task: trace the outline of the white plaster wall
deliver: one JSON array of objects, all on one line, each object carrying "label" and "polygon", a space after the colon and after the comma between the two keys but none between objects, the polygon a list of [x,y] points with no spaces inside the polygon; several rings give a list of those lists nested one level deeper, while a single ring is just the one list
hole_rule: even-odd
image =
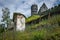
[{"label": "white plaster wall", "polygon": [[17,18],[17,22],[16,29],[18,31],[24,31],[25,29],[25,20],[24,16],[21,20],[21,18]]}]

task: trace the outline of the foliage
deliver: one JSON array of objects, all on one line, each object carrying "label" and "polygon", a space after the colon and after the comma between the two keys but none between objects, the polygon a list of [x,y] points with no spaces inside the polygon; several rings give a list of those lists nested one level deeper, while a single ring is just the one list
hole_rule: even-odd
[{"label": "foliage", "polygon": [[26,23],[29,22],[30,22],[39,18],[41,17],[38,15],[34,15],[26,19]]},{"label": "foliage", "polygon": [[[6,40],[13,40],[14,37],[16,40],[59,40],[60,38],[60,27],[58,27],[56,28],[54,30],[53,29],[51,33],[51,31],[46,31],[48,30],[44,28],[38,31],[36,30],[29,32],[26,31],[22,32],[18,32],[20,31],[15,32],[15,37],[11,36],[14,35],[13,33],[9,31],[10,32],[6,32],[6,37],[7,35]],[[9,35],[8,36],[8,34],[9,34]]]},{"label": "foliage", "polygon": [[3,20],[2,20],[6,25],[7,23],[7,27],[10,22],[10,12],[8,8],[4,8],[3,10],[2,8],[3,16],[2,15]]},{"label": "foliage", "polygon": [[4,30],[4,28],[0,26],[0,32],[1,34]]}]

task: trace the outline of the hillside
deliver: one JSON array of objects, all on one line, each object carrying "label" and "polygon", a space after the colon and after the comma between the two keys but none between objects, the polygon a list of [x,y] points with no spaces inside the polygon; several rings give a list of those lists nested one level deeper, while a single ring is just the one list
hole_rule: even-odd
[{"label": "hillside", "polygon": [[28,28],[30,29],[33,28],[31,29],[38,28],[39,28],[40,25],[41,27],[44,26],[55,25],[56,24],[60,25],[60,15],[55,15],[53,16],[48,19],[43,20],[37,24],[30,25]]},{"label": "hillside", "polygon": [[[12,31],[6,31],[6,40],[14,40],[12,39],[21,40],[60,40],[60,15],[55,15],[51,17],[51,18],[43,20],[37,24],[31,25],[28,27],[25,28],[27,29],[23,32],[15,32],[14,35]],[[1,35],[0,38],[2,40]]]}]

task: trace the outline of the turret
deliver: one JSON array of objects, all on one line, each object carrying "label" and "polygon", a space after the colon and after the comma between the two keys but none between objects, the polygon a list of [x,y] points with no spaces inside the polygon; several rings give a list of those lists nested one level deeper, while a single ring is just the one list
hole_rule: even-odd
[{"label": "turret", "polygon": [[31,7],[31,15],[35,15],[39,13],[37,13],[38,9],[38,6],[35,4],[34,3]]}]

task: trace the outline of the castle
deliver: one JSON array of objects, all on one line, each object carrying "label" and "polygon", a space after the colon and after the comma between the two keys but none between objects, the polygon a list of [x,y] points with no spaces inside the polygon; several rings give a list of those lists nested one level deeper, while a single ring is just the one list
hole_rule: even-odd
[{"label": "castle", "polygon": [[[27,28],[27,26],[31,26],[33,24],[37,24],[38,23],[43,19],[48,19],[48,16],[51,16],[55,15],[60,14],[60,5],[53,7],[55,8],[48,9],[46,5],[45,4],[44,2],[43,4],[40,8],[38,12],[38,6],[35,4],[34,3],[31,7],[31,15],[28,19],[27,17],[27,20],[23,14],[19,13],[14,13],[13,16],[13,22],[11,19],[11,25],[10,23],[8,28],[9,30],[12,29],[22,31],[20,30],[24,31],[25,29],[25,23]],[[26,21],[24,20],[26,19]],[[50,14],[51,15],[49,15],[49,14]],[[42,16],[41,17],[41,15],[42,15]],[[18,25],[19,25],[19,26],[18,27]]]},{"label": "castle", "polygon": [[[38,6],[36,4],[34,4],[31,6],[31,18],[34,14],[36,18],[36,15],[38,15],[38,18],[36,20],[34,19],[31,23],[28,22],[27,21],[25,22],[25,16],[22,14],[21,13],[14,13],[14,15],[13,15],[13,21],[15,26],[14,28],[15,28],[15,30],[17,30],[17,31],[20,30],[20,31],[24,31],[25,30],[25,23],[26,23],[26,25],[31,25],[32,23],[38,23],[40,21],[40,16],[39,16],[41,14],[41,12],[44,12],[45,11],[48,10],[47,6],[45,5],[45,3],[43,3],[43,5],[40,8],[38,12]],[[31,21],[31,20],[30,21]],[[35,21],[34,20],[35,20]],[[38,21],[37,21],[38,20]],[[27,22],[27,23],[26,22]]]},{"label": "castle", "polygon": [[31,15],[28,19],[27,17],[26,23],[26,27],[27,26],[38,23],[41,21],[40,15],[41,17],[42,14],[45,15],[41,12],[44,12],[48,10],[48,9],[45,3],[43,3],[38,12],[38,8],[37,4],[33,4],[31,7]]},{"label": "castle", "polygon": [[43,3],[43,4],[40,8],[38,12],[38,6],[35,4],[34,3],[31,7],[31,16],[34,15],[41,15],[41,12],[43,12],[47,10],[48,10],[48,9],[45,3]]},{"label": "castle", "polygon": [[[15,25],[16,28],[14,29],[19,30],[22,31],[20,30],[24,31],[25,29],[25,16],[23,14],[19,13],[14,13],[13,17],[13,21]],[[34,3],[31,7],[31,16],[36,15],[40,15],[40,12],[43,12],[47,10],[48,9],[46,5],[45,4],[44,2],[39,11],[38,10],[38,6],[35,4]],[[33,23],[34,23],[34,22],[33,21]],[[26,25],[27,25],[27,24],[26,23]],[[29,23],[29,25],[30,25],[30,24]]]}]

